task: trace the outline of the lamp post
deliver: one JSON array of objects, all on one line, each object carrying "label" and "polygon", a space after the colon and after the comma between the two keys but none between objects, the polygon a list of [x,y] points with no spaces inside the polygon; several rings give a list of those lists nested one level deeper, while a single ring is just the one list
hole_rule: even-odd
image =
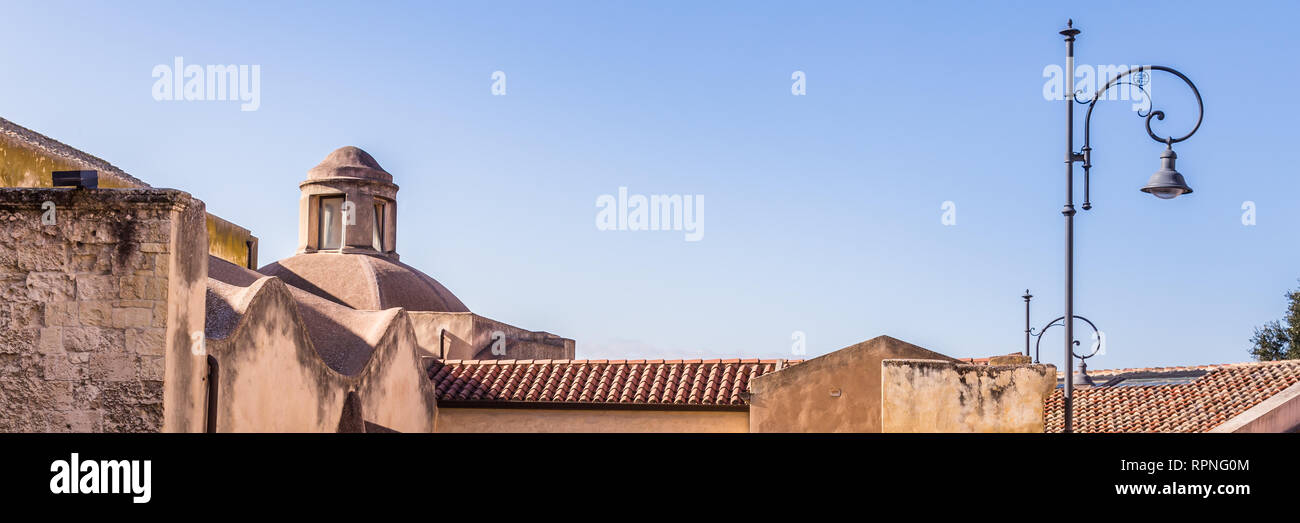
[{"label": "lamp post", "polygon": [[[1150,100],[1150,94],[1144,89],[1144,81],[1124,80],[1138,73],[1142,79],[1152,71],[1162,71],[1176,76],[1189,86],[1196,98],[1198,113],[1196,124],[1189,133],[1179,138],[1158,136],[1151,130],[1151,119],[1163,120],[1165,114],[1159,110],[1138,113],[1139,117],[1144,117],[1147,132],[1152,139],[1167,146],[1161,156],[1161,169],[1151,176],[1147,184],[1140,189],[1161,199],[1171,199],[1193,191],[1174,167],[1176,156],[1171,145],[1187,139],[1199,129],[1203,116],[1202,100],[1194,84],[1183,74],[1171,68],[1153,65],[1134,67],[1112,78],[1092,95],[1090,100],[1078,100],[1074,85],[1074,42],[1081,31],[1072,27],[1072,19],[1059,34],[1064,36],[1067,54],[1065,66],[1067,118],[1067,153],[1065,159],[1067,166],[1066,202],[1062,212],[1065,219],[1065,310],[1062,318],[1075,318],[1073,304],[1073,235],[1075,210],[1073,203],[1074,164],[1081,161],[1084,172],[1084,210],[1090,210],[1089,187],[1089,173],[1091,165],[1090,124],[1093,109],[1107,90],[1116,85],[1128,83]],[[1065,330],[1064,355],[1066,369],[1063,399],[1063,431],[1072,433],[1073,367],[1073,321],[1062,321]],[[1079,153],[1074,151],[1074,106],[1075,102],[1089,104],[1084,123],[1084,143]]]},{"label": "lamp post", "polygon": [[1030,318],[1030,301],[1033,296],[1029,293],[1029,289],[1026,289],[1025,293],[1022,297],[1025,302],[1025,356],[1030,356],[1030,337],[1031,333]]}]

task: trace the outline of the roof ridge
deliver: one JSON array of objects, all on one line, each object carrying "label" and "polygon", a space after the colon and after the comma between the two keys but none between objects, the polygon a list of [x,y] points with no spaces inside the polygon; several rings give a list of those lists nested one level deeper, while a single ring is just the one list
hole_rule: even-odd
[{"label": "roof ridge", "polygon": [[739,365],[754,364],[775,364],[783,362],[787,364],[802,363],[803,359],[765,359],[718,358],[714,359],[549,359],[440,359],[444,364],[467,365],[524,364],[583,364],[628,365],[675,364],[735,364]]},{"label": "roof ridge", "polygon": [[[1088,375],[1104,375],[1126,373],[1149,372],[1171,372],[1205,370],[1212,371],[1227,368],[1233,368],[1295,364],[1300,364],[1300,360],[1278,360],[1274,361],[1253,361],[1229,363],[1223,363],[1156,367],[1145,367],[1102,369],[1088,369]],[[1063,372],[1058,370],[1058,377]]]}]

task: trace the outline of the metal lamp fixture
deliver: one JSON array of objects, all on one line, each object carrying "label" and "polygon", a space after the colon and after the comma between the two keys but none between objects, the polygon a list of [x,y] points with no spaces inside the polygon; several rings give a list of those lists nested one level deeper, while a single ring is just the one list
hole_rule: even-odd
[{"label": "metal lamp fixture", "polygon": [[1073,386],[1077,387],[1090,386],[1088,387],[1095,386],[1094,382],[1087,374],[1086,360],[1081,360],[1078,372],[1075,372],[1072,379],[1073,381]]},{"label": "metal lamp fixture", "polygon": [[[1059,31],[1066,44],[1067,113],[1067,150],[1064,161],[1067,165],[1066,202],[1061,214],[1065,217],[1065,311],[1061,318],[1075,318],[1073,291],[1074,232],[1073,219],[1076,213],[1073,201],[1074,177],[1074,164],[1081,161],[1084,172],[1084,210],[1092,209],[1089,195],[1091,159],[1090,130],[1091,116],[1096,104],[1111,87],[1123,84],[1132,86],[1148,100],[1152,99],[1145,87],[1145,79],[1150,72],[1159,71],[1173,75],[1180,79],[1190,88],[1196,99],[1198,114],[1195,126],[1186,135],[1179,137],[1160,137],[1151,128],[1151,119],[1163,120],[1164,112],[1157,110],[1138,111],[1138,116],[1144,118],[1148,135],[1157,142],[1165,144],[1165,151],[1161,154],[1162,166],[1141,190],[1162,199],[1170,199],[1192,192],[1184,178],[1175,168],[1176,155],[1172,149],[1172,145],[1190,138],[1200,127],[1203,117],[1203,106],[1199,91],[1185,75],[1169,67],[1155,65],[1137,66],[1113,77],[1087,100],[1080,100],[1074,86],[1074,43],[1080,30],[1073,28],[1071,19],[1066,30]],[[1063,431],[1072,433],[1074,379],[1064,379],[1063,410]],[[1067,377],[1073,377],[1074,340],[1073,321],[1062,321],[1065,330],[1064,347],[1064,363]],[[1084,141],[1082,149],[1076,153],[1074,146],[1074,103],[1088,104],[1084,125]]]},{"label": "metal lamp fixture", "polygon": [[1183,194],[1189,194],[1194,191],[1187,185],[1183,176],[1175,168],[1175,161],[1177,157],[1170,146],[1161,155],[1161,169],[1152,175],[1147,184],[1140,191],[1151,194],[1161,199],[1172,199]]},{"label": "metal lamp fixture", "polygon": [[[1025,328],[1025,355],[1030,356],[1030,336],[1037,337],[1037,342],[1034,346],[1034,363],[1039,363],[1039,355],[1042,339],[1045,333],[1053,327],[1065,325],[1064,317],[1058,317],[1041,328],[1036,330],[1030,327],[1029,303],[1032,296],[1027,289],[1024,298],[1026,305]],[[1078,373],[1072,373],[1071,381],[1073,386],[1095,386],[1094,382],[1087,374],[1086,360],[1100,353],[1102,346],[1100,342],[1093,346],[1091,351],[1086,354],[1079,354],[1071,351],[1071,355],[1080,360],[1080,369]],[[1101,332],[1092,321],[1083,316],[1075,315],[1074,319],[1083,321],[1092,328],[1094,338],[1099,338]],[[1067,338],[1067,343],[1072,346],[1080,346],[1080,341]],[[1074,330],[1070,328],[1071,336]]]}]

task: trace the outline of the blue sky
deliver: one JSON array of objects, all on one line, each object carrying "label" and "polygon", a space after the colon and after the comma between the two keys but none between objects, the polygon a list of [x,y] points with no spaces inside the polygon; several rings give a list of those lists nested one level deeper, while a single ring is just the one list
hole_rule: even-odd
[{"label": "blue sky", "polygon": [[[404,3],[93,3],[27,2],[8,5],[0,22],[0,116],[101,157],[155,186],[184,189],[204,200],[210,211],[255,230],[264,264],[292,254],[296,238],[298,181],[332,149],[356,144],[374,155],[400,184],[398,249],[403,260],[438,278],[478,314],[577,339],[579,357],[791,357],[792,332],[805,332],[809,358],[885,333],[959,358],[1009,353],[1023,347],[1023,289],[1033,290],[1035,325],[1063,313],[1064,103],[1043,99],[1043,67],[1064,62],[1060,30],[1069,16],[1080,29],[1078,65],[1162,63],[1194,79],[1206,102],[1205,123],[1195,137],[1174,147],[1194,195],[1163,202],[1136,191],[1159,166],[1159,151],[1125,101],[1102,103],[1094,117],[1093,209],[1077,217],[1076,309],[1106,331],[1108,347],[1091,368],[1245,361],[1252,327],[1282,316],[1285,292],[1300,279],[1296,235],[1300,183],[1292,170],[1297,116],[1293,3],[1106,2],[1087,4],[920,2],[885,6],[868,3],[580,2]],[[154,101],[151,69],[180,55],[189,64],[257,64],[261,70],[261,106],[243,113],[236,102]],[[637,194],[705,194],[705,237],[687,243],[680,232],[596,230],[596,199],[621,187]],[[1170,116],[1155,129],[1182,134],[1195,116],[1191,98],[1170,76],[1153,78],[1156,106]],[[1060,333],[1044,340],[1044,361],[1060,364]],[[491,74],[507,73],[507,96],[493,96]],[[806,73],[806,96],[791,95],[792,72]],[[1256,226],[1240,223],[1244,201],[1256,202]],[[956,204],[956,225],[941,224],[944,201]]]}]

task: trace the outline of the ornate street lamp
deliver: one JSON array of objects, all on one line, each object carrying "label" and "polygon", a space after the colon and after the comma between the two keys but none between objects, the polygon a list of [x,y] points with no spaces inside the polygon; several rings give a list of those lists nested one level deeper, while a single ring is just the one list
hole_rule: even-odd
[{"label": "ornate street lamp", "polygon": [[[1031,328],[1029,311],[1030,301],[1033,297],[1026,288],[1025,295],[1021,296],[1025,301],[1026,308],[1025,323],[1025,356],[1030,356],[1030,340],[1031,336],[1037,340],[1033,345],[1033,361],[1036,365],[1040,361],[1041,344],[1043,336],[1050,328],[1064,325],[1064,317],[1058,317],[1041,328],[1036,330]],[[1095,384],[1087,374],[1086,360],[1101,352],[1104,341],[1101,333],[1093,322],[1085,317],[1076,314],[1073,318],[1086,322],[1093,331],[1093,338],[1099,340],[1088,354],[1082,355],[1072,352],[1073,357],[1080,359],[1080,372],[1074,375],[1071,379],[1076,386],[1091,386]],[[1071,345],[1079,346],[1080,342],[1076,340],[1071,340]]]},{"label": "ornate street lamp", "polygon": [[[1072,347],[1071,352],[1072,357],[1080,359],[1080,373],[1072,373],[1062,381],[1078,386],[1086,385],[1091,386],[1095,384],[1087,374],[1086,360],[1098,354],[1103,347],[1100,342],[1092,346],[1091,351],[1083,355],[1073,352],[1073,346],[1079,346],[1080,342],[1073,340],[1069,343]],[[1051,328],[1064,325],[1064,317],[1059,317],[1035,332],[1031,331],[1037,339],[1034,358],[1035,364],[1039,361],[1038,357],[1043,335]],[[1098,338],[1100,333],[1095,324],[1085,317],[1076,315],[1074,319],[1084,321],[1094,332],[1093,338]]]},{"label": "ornate street lamp", "polygon": [[[1078,100],[1074,85],[1074,42],[1081,31],[1072,27],[1072,19],[1060,34],[1064,36],[1067,49],[1065,76],[1067,80],[1066,98],[1067,112],[1067,200],[1063,210],[1066,226],[1065,275],[1065,311],[1062,318],[1075,318],[1073,303],[1073,218],[1076,212],[1073,204],[1074,162],[1081,162],[1084,170],[1085,192],[1083,210],[1091,209],[1089,194],[1089,173],[1091,165],[1090,124],[1093,109],[1108,89],[1116,85],[1125,84],[1134,86],[1150,100],[1150,93],[1146,92],[1143,80],[1152,71],[1162,71],[1176,76],[1189,86],[1195,96],[1198,107],[1197,121],[1191,131],[1179,138],[1157,136],[1151,128],[1151,119],[1163,120],[1164,112],[1156,110],[1138,114],[1145,119],[1146,130],[1152,139],[1167,146],[1161,156],[1161,167],[1141,190],[1162,199],[1170,199],[1193,192],[1174,167],[1176,156],[1171,145],[1189,139],[1200,127],[1203,117],[1202,100],[1194,84],[1183,74],[1169,67],[1153,65],[1135,67],[1112,78],[1091,96],[1091,100]],[[1063,321],[1066,374],[1063,399],[1064,432],[1072,432],[1073,368],[1073,321]],[[1084,143],[1080,152],[1074,152],[1074,102],[1088,104],[1084,127]],[[1125,80],[1132,77],[1138,81]]]}]

